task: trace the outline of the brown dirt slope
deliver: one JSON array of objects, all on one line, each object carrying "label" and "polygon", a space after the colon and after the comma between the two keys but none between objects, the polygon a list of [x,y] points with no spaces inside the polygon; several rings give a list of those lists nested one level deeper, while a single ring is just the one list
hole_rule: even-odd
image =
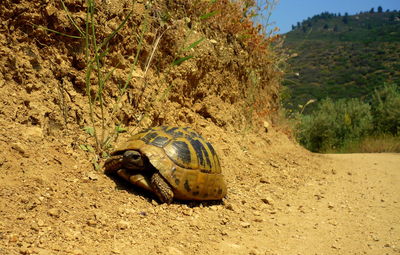
[{"label": "brown dirt slope", "polygon": [[[58,1],[18,1],[4,0],[0,7],[0,254],[285,254],[308,253],[308,248],[318,244],[319,254],[346,254],[347,250],[356,251],[352,242],[344,243],[353,232],[349,231],[333,240],[343,221],[337,219],[336,228],[326,219],[330,214],[315,215],[318,204],[328,213],[342,208],[339,200],[332,199],[332,204],[325,208],[328,195],[337,193],[331,182],[341,187],[342,181],[357,177],[364,178],[363,174],[345,175],[341,169],[325,164],[326,157],[311,154],[295,144],[274,126],[273,115],[278,107],[277,97],[280,72],[276,68],[276,57],[272,52],[266,57],[251,55],[258,44],[250,43],[237,28],[239,23],[233,19],[224,23],[198,18],[216,7],[223,18],[236,10],[225,1],[219,1],[221,5],[209,6],[208,1],[199,1],[197,7],[185,1],[132,2],[128,1],[97,1],[98,38],[106,38],[132,9],[133,13],[125,28],[109,43],[109,52],[103,63],[104,72],[115,70],[104,90],[104,117],[107,122],[105,135],[110,134],[116,124],[124,124],[130,130],[111,141],[112,145],[141,128],[156,125],[190,125],[213,143],[220,157],[228,187],[228,196],[220,203],[179,203],[159,205],[153,196],[136,188],[105,176],[100,169],[95,170],[92,163],[102,163],[98,155],[82,150],[82,145],[95,145],[94,138],[81,129],[91,125],[85,79],[85,62],[82,41],[37,29],[39,25],[67,34],[78,34]],[[398,252],[398,239],[388,237],[389,233],[397,234],[397,228],[386,228],[387,224],[396,223],[396,218],[382,209],[366,218],[371,224],[380,217],[384,219],[381,226],[373,225],[355,240],[365,241],[361,250],[371,254],[376,251]],[[117,103],[118,84],[124,84],[140,42],[138,36],[143,32],[143,47],[126,94]],[[87,8],[80,1],[65,0],[66,5],[78,26],[83,27]],[[191,53],[193,58],[178,66],[170,66],[181,48],[201,38],[205,38]],[[388,189],[382,204],[395,211],[398,200]],[[313,230],[303,213],[311,217],[320,215],[320,227]],[[102,114],[96,103],[94,121],[99,129]],[[377,192],[390,178],[375,184],[373,192]],[[363,212],[369,201],[356,198]],[[265,121],[271,123],[268,133],[261,124]],[[298,247],[301,237],[310,240]],[[319,235],[325,227],[331,228],[325,235]],[[152,54],[157,37],[161,41]],[[153,56],[148,69],[146,60]],[[96,93],[92,89],[90,96],[95,99]],[[370,173],[383,174],[377,170]],[[349,199],[346,205],[354,203]]]}]

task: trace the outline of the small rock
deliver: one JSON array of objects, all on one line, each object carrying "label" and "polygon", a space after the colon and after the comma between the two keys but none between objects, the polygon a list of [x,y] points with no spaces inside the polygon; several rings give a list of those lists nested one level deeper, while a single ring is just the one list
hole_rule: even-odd
[{"label": "small rock", "polygon": [[33,126],[31,127],[27,127],[23,135],[24,137],[28,139],[33,138],[43,138],[43,132],[42,128],[41,128],[37,126]]},{"label": "small rock", "polygon": [[87,253],[85,253],[80,249],[76,248],[78,249],[74,249],[72,252],[73,255],[83,255]]},{"label": "small rock", "polygon": [[254,217],[254,222],[258,222],[259,223],[264,222],[264,219],[260,218],[261,217],[256,217],[255,219]]},{"label": "small rock", "polygon": [[17,242],[18,240],[19,239],[17,234],[11,234],[8,236],[9,242]]},{"label": "small rock", "polygon": [[237,211],[236,205],[235,207],[233,204],[229,203],[230,204],[226,204],[225,207],[227,209],[233,211]]},{"label": "small rock", "polygon": [[167,248],[166,246],[167,254],[170,255],[183,255],[184,253],[178,249],[174,247],[170,246],[168,246]]},{"label": "small rock", "polygon": [[93,227],[97,225],[97,221],[92,219],[89,219],[87,222],[88,225]]},{"label": "small rock", "polygon": [[90,180],[98,180],[98,175],[92,172],[89,172],[87,175],[87,176],[89,179]]},{"label": "small rock", "polygon": [[261,198],[261,201],[265,203],[266,204],[271,205],[275,204],[274,203],[273,199],[269,197],[264,197],[266,198]]},{"label": "small rock", "polygon": [[128,229],[130,227],[130,223],[127,221],[122,220],[117,223],[117,228],[121,230]]},{"label": "small rock", "polygon": [[38,254],[36,255],[50,255],[54,254],[53,251],[52,251],[45,249],[39,248],[37,248],[33,251],[36,253]]},{"label": "small rock", "polygon": [[48,16],[51,16],[59,10],[56,8],[51,4],[49,4],[45,9]]},{"label": "small rock", "polygon": [[332,203],[330,201],[328,204],[328,208],[331,209],[335,208],[334,207]]},{"label": "small rock", "polygon": [[259,182],[260,180],[260,184],[261,183],[269,184],[270,182],[266,179],[262,177],[263,178],[260,178]]},{"label": "small rock", "polygon": [[13,143],[12,146],[12,148],[21,154],[22,156],[27,157],[28,155],[26,154],[27,148],[23,145],[22,144],[17,142],[18,143]]},{"label": "small rock", "polygon": [[51,216],[56,217],[56,218],[60,217],[60,210],[56,208],[52,208],[50,209],[49,209],[47,213]]},{"label": "small rock", "polygon": [[263,124],[265,132],[268,132],[269,130],[270,124],[266,121],[264,121]]},{"label": "small rock", "polygon": [[260,255],[261,254],[260,251],[259,251],[256,249],[252,249],[251,251],[250,249],[249,255]]},{"label": "small rock", "polygon": [[250,227],[250,223],[248,222],[241,222],[240,225],[244,228],[249,228]]},{"label": "small rock", "polygon": [[272,162],[271,160],[270,165],[275,168],[279,168],[279,165],[274,162]]}]

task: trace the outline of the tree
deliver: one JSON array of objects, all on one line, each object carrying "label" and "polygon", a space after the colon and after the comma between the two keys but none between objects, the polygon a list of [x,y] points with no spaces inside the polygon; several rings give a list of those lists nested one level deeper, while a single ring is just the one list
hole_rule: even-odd
[{"label": "tree", "polygon": [[292,25],[292,30],[295,30],[296,28],[296,26]]},{"label": "tree", "polygon": [[370,8],[372,9],[368,12],[370,13],[374,13],[374,11],[375,13],[374,8]]},{"label": "tree", "polygon": [[348,16],[346,12],[344,17],[343,15],[342,21],[344,24],[348,24]]},{"label": "tree", "polygon": [[383,9],[380,5],[378,8],[378,13],[382,13],[383,11]]},{"label": "tree", "polygon": [[338,32],[338,25],[336,23],[333,29],[334,32]]},{"label": "tree", "polygon": [[400,91],[398,86],[394,84],[384,84],[383,88],[375,91],[372,97],[371,108],[374,124],[375,131],[383,133],[390,133],[394,135],[400,135]]},{"label": "tree", "polygon": [[328,29],[329,27],[329,25],[328,24],[324,24],[323,29]]}]

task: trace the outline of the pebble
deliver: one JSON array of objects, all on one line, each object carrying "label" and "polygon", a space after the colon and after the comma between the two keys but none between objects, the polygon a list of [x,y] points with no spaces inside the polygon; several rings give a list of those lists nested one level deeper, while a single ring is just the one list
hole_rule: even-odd
[{"label": "pebble", "polygon": [[268,197],[263,197],[265,198],[261,198],[261,201],[265,203],[265,204],[272,205],[274,204],[274,202],[272,198]]},{"label": "pebble", "polygon": [[117,224],[117,228],[121,230],[124,230],[129,228],[130,226],[130,222],[124,220],[120,220]]},{"label": "pebble", "polygon": [[82,250],[77,248],[78,249],[74,249],[72,252],[73,255],[84,255],[85,254]]},{"label": "pebble", "polygon": [[259,181],[261,182],[259,183],[269,184],[270,183],[267,179],[262,177],[262,179],[261,177]]},{"label": "pebble", "polygon": [[56,208],[52,208],[50,209],[49,209],[47,213],[51,216],[56,217],[56,218],[60,217],[60,210]]},{"label": "pebble", "polygon": [[250,223],[248,222],[241,222],[240,225],[244,228],[249,228],[250,227]]},{"label": "pebble", "polygon": [[22,156],[27,157],[28,155],[26,154],[27,148],[23,145],[20,143],[13,143],[12,146],[12,148],[21,154]]},{"label": "pebble", "polygon": [[226,209],[233,211],[237,211],[236,205],[235,207],[234,205],[230,203],[225,205]]},{"label": "pebble", "polygon": [[89,180],[98,180],[98,175],[92,172],[89,172],[87,175],[87,176]]},{"label": "pebble", "polygon": [[166,246],[167,254],[170,255],[183,255],[184,253],[178,249],[174,247],[170,246],[168,246],[167,248]]},{"label": "pebble", "polygon": [[90,220],[87,220],[87,224],[90,226],[96,226],[97,225],[97,221],[92,219],[88,219]]}]

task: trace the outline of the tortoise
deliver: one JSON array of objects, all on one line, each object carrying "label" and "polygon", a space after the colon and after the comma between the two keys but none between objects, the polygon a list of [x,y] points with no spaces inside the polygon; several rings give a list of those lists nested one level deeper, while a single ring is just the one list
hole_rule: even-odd
[{"label": "tortoise", "polygon": [[134,185],[141,187],[154,193],[162,203],[171,203],[173,199],[184,200],[219,200],[225,197],[227,190],[226,186],[221,170],[219,159],[212,145],[196,132],[190,128],[186,127],[181,127],[159,126],[144,130],[136,134],[131,137],[112,153],[110,158],[106,160],[104,166],[106,174],[116,174]]}]

